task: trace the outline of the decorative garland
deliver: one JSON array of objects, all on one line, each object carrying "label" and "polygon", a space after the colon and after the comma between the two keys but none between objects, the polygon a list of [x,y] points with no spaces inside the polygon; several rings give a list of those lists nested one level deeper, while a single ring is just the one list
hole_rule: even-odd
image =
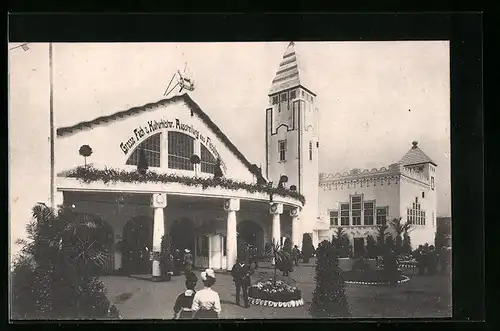
[{"label": "decorative garland", "polygon": [[305,197],[299,193],[285,189],[281,189],[235,181],[228,179],[221,179],[181,176],[173,174],[161,174],[151,171],[147,171],[143,174],[133,171],[120,170],[109,168],[101,169],[97,169],[91,166],[85,167],[79,167],[69,171],[66,177],[79,179],[86,183],[98,181],[102,181],[106,184],[112,182],[114,183],[119,182],[138,183],[142,182],[163,183],[179,183],[188,186],[200,186],[204,189],[211,187],[219,187],[232,190],[236,190],[243,189],[250,193],[256,193],[256,192],[276,195],[298,199],[303,205],[305,202]]}]

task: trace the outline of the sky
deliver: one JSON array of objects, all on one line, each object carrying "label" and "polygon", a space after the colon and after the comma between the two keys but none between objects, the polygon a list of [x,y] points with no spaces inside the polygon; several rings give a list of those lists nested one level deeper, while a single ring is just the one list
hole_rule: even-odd
[{"label": "sky", "polygon": [[[417,140],[421,149],[438,164],[436,182],[438,193],[438,216],[451,216],[450,179],[450,98],[449,43],[445,41],[399,41],[395,42],[296,42],[296,48],[311,86],[306,86],[317,94],[317,106],[320,110],[320,172],[342,172],[354,168],[378,168],[397,162],[411,147],[411,141]],[[250,43],[53,43],[54,93],[55,127],[69,126],[79,122],[162,99],[164,91],[174,72],[187,68],[196,83],[196,89],[190,95],[252,163],[265,163],[265,110],[268,105],[268,92],[288,42]],[[19,47],[9,51],[9,105],[11,217],[29,218],[30,203],[48,200],[49,166],[49,82],[48,43],[30,44],[28,52]],[[27,212],[15,214],[16,206],[29,205]],[[11,226],[24,227],[26,220]],[[19,44],[9,44],[10,49]]]}]

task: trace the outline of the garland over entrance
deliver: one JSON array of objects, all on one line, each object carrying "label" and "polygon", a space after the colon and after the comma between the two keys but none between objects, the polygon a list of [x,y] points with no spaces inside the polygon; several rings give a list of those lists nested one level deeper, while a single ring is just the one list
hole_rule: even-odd
[{"label": "garland over entrance", "polygon": [[245,183],[223,178],[205,178],[156,173],[148,170],[143,174],[133,171],[119,170],[110,168],[98,169],[91,166],[79,167],[69,171],[65,176],[69,178],[75,178],[87,183],[98,181],[102,181],[106,184],[112,182],[143,183],[147,182],[156,183],[179,183],[188,186],[197,186],[205,189],[211,187],[219,187],[231,190],[236,190],[243,189],[250,193],[256,193],[256,192],[276,195],[284,197],[290,197],[296,199],[305,204],[305,197],[297,192],[282,188],[275,188],[268,186]]}]

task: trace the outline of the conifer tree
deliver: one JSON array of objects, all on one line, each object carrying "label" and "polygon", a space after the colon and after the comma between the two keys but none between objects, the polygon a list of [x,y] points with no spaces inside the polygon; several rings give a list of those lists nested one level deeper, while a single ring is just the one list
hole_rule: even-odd
[{"label": "conifer tree", "polygon": [[302,251],[303,259],[304,263],[308,263],[314,252],[314,248],[310,234],[306,233],[303,234],[302,247]]},{"label": "conifer tree", "polygon": [[315,282],[316,280],[316,287],[314,291],[310,312],[313,317],[321,318],[350,317],[349,307],[345,291],[345,284],[342,276],[342,272],[338,264],[339,262],[336,250],[331,243],[325,242],[318,248],[317,257]]}]

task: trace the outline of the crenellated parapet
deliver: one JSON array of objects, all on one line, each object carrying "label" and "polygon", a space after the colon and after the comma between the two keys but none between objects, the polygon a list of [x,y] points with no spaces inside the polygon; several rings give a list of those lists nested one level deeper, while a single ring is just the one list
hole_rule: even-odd
[{"label": "crenellated parapet", "polygon": [[415,168],[403,167],[401,167],[401,174],[409,178],[419,181],[419,182],[428,183],[429,179],[428,177],[423,170],[419,170]]}]

